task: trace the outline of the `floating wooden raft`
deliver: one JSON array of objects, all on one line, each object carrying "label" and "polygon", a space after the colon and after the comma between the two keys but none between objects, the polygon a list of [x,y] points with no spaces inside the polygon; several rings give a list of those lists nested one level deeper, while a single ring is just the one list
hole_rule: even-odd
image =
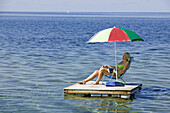
[{"label": "floating wooden raft", "polygon": [[101,82],[97,85],[92,85],[91,83],[95,81],[90,81],[85,84],[86,85],[75,83],[77,84],[72,85],[68,87],[64,88],[64,93],[67,94],[83,94],[90,96],[97,95],[95,94],[102,96],[106,96],[119,95],[120,98],[122,94],[123,95],[134,95],[135,93],[140,91],[142,87],[142,84],[131,83],[127,83],[124,87],[118,86],[120,87],[106,87],[106,86],[102,84],[106,82],[101,83]]}]

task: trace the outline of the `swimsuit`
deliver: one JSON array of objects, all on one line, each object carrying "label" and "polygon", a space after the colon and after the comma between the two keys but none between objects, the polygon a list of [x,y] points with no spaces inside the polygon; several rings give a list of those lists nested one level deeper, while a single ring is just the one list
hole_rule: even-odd
[{"label": "swimsuit", "polygon": [[124,67],[124,65],[118,65],[117,63],[117,67],[121,69],[125,68]]},{"label": "swimsuit", "polygon": [[[115,70],[116,73],[116,70],[112,68],[108,68],[109,73],[111,73]],[[124,67],[124,65],[118,65],[117,63],[117,67],[121,69],[125,68]]]},{"label": "swimsuit", "polygon": [[[116,73],[116,69],[110,68],[108,70],[109,73],[114,73],[112,72]],[[125,68],[124,67],[124,65],[118,65],[117,63],[117,67],[121,69]],[[119,76],[121,75],[117,74],[118,77],[121,77]],[[125,71],[121,70],[119,71],[123,71],[123,72]]]},{"label": "swimsuit", "polygon": [[[116,73],[116,69],[108,68],[108,72],[110,73],[114,73],[112,72]],[[120,76],[117,72],[117,76],[120,77]]]}]

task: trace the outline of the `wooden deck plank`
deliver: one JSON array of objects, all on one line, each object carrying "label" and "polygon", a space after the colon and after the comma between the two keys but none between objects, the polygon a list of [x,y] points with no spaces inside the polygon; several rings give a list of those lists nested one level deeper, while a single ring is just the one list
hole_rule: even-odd
[{"label": "wooden deck plank", "polygon": [[117,94],[126,95],[130,95],[130,92],[120,91],[69,91],[66,93],[75,94],[109,94],[107,95],[112,94]]}]

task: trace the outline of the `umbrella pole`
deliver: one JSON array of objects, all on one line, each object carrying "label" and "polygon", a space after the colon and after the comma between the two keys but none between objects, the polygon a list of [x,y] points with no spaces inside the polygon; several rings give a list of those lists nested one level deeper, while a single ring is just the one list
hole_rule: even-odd
[{"label": "umbrella pole", "polygon": [[116,44],[116,40],[115,42],[115,60],[116,72],[116,81],[117,79],[117,51]]}]

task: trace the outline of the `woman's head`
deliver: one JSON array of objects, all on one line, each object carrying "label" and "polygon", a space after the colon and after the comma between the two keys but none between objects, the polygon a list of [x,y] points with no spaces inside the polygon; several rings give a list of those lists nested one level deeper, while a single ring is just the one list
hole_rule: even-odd
[{"label": "woman's head", "polygon": [[123,59],[127,59],[125,60],[130,61],[130,54],[127,52],[125,52],[123,58]]}]

